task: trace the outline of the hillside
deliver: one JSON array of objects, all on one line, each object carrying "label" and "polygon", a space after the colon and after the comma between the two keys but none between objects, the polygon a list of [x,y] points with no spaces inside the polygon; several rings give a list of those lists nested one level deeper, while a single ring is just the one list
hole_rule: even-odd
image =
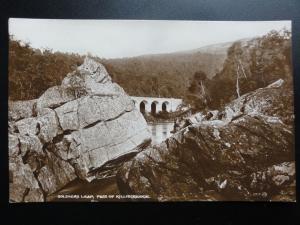
[{"label": "hillside", "polygon": [[212,80],[210,87],[209,87],[213,101],[211,106],[216,108],[220,106],[220,104],[228,102],[250,91],[264,87],[279,79],[285,80],[292,89],[293,83],[291,49],[291,32],[287,30],[282,30],[280,31],[272,31],[261,37],[255,38],[242,43],[238,41],[232,44],[227,53],[227,57],[224,63],[223,68]]},{"label": "hillside", "polygon": [[[187,51],[181,52],[184,53],[190,53],[188,54],[200,52],[202,53],[206,53],[222,55],[227,55],[227,51],[231,46],[234,42],[230,41],[232,42],[225,42],[216,44],[208,45],[195,49],[194,49]],[[235,42],[238,41],[242,43],[246,43],[248,41],[252,39],[250,38],[246,38],[244,39],[240,39],[235,41]]]},{"label": "hillside", "polygon": [[[217,108],[222,104],[237,97],[236,91],[237,61],[239,65],[239,87],[241,94],[265,86],[269,83],[281,78],[291,77],[291,48],[290,37],[285,37],[277,33],[272,32],[262,37],[240,40],[234,43],[230,42],[207,46],[192,50],[165,54],[145,55],[129,58],[107,59],[92,57],[104,65],[114,81],[124,88],[128,95],[184,98],[196,72],[203,71],[207,76],[206,87],[213,101],[210,107]],[[51,51],[49,49],[43,52],[37,49],[31,48],[29,44],[23,45],[15,40],[10,40],[9,57],[9,99],[14,100],[24,100],[37,98],[49,87],[60,84],[63,76],[71,71],[83,62],[84,56]]]},{"label": "hillside", "polygon": [[[124,88],[129,95],[144,96],[177,97],[182,98],[189,84],[191,78],[196,71],[203,70],[209,77],[213,77],[216,73],[222,69],[223,63],[227,55],[214,52],[218,45],[215,45],[214,51],[207,51],[203,54],[201,51],[187,52],[179,52],[167,54],[149,55],[145,55],[131,58],[113,59],[106,59],[95,57],[92,58],[104,64],[114,81]],[[60,83],[64,75],[70,72],[83,62],[84,56],[76,54],[70,54],[58,52],[54,52],[49,49],[43,52],[38,49],[31,48],[29,44],[22,44],[16,40],[10,39],[9,56],[9,98],[12,100],[20,100],[33,99],[39,97],[47,88]]]},{"label": "hillside", "polygon": [[[198,70],[202,70],[207,73],[208,77],[213,77],[216,73],[222,69],[222,66],[226,56],[225,54],[217,54],[196,52],[194,53],[177,53],[156,55],[152,55],[120,59],[102,60],[102,62],[107,68],[113,79],[123,87],[130,95],[141,96],[177,97],[182,98],[189,84],[190,79]],[[127,82],[129,78],[131,82]]]}]

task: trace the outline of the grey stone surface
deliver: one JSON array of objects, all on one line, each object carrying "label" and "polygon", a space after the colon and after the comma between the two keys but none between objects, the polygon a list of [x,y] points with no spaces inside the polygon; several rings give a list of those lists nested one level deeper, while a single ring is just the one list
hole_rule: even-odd
[{"label": "grey stone surface", "polygon": [[28,164],[24,164],[22,161],[21,157],[17,157],[12,161],[10,161],[9,166],[10,176],[9,191],[10,202],[39,202],[44,200],[43,192],[41,190],[39,186],[37,181],[34,176],[33,173]]},{"label": "grey stone surface", "polygon": [[48,89],[38,98],[37,103],[37,111],[39,115],[45,114],[43,113],[43,109],[45,108],[55,108],[65,103],[74,99],[75,99],[74,93],[71,90],[63,88],[64,87],[59,86],[55,86]]},{"label": "grey stone surface", "polygon": [[9,101],[8,108],[9,106],[9,116],[11,120],[16,121],[21,119],[30,117],[34,116],[36,112],[35,110],[37,99],[33,99],[35,100],[21,101]]},{"label": "grey stone surface", "polygon": [[[15,110],[13,118],[10,122],[9,150],[10,158],[10,173],[14,175],[10,186],[11,194],[10,199],[15,202],[28,201],[43,201],[46,196],[54,193],[76,178],[84,179],[90,181],[95,178],[90,173],[108,162],[139,151],[139,146],[149,141],[151,136],[144,118],[135,108],[131,99],[118,84],[113,83],[104,66],[87,57],[83,64],[63,79],[62,85],[50,88],[36,100],[36,114],[27,113]],[[43,198],[33,196],[34,191],[43,193]],[[25,177],[17,181],[22,173]],[[30,191],[27,193],[28,187]]]}]

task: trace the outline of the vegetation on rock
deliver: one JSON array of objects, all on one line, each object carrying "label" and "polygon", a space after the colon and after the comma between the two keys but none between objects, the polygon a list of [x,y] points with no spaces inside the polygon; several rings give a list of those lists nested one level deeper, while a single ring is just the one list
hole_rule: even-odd
[{"label": "vegetation on rock", "polygon": [[226,59],[222,70],[214,76],[208,88],[212,94],[212,101],[210,105],[211,108],[218,108],[228,102],[248,92],[264,87],[280,78],[286,81],[292,88],[293,78],[292,74],[291,47],[291,33],[285,29],[281,31],[272,31],[261,37],[253,39],[244,43],[238,42],[234,43],[228,50]]}]

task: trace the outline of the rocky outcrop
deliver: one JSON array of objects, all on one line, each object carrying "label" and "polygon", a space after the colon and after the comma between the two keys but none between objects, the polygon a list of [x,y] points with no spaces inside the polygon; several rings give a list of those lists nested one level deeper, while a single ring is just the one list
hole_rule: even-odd
[{"label": "rocky outcrop", "polygon": [[43,201],[49,195],[57,191],[76,178],[91,180],[95,178],[93,172],[109,162],[140,151],[139,146],[143,145],[150,140],[150,136],[145,119],[135,108],[131,99],[120,86],[112,82],[110,77],[104,67],[91,59],[86,58],[83,64],[64,78],[61,85],[50,88],[41,96],[35,100],[19,102],[11,102],[9,106],[10,119],[9,124],[10,202],[33,201]]},{"label": "rocky outcrop", "polygon": [[30,117],[36,116],[35,113],[35,109],[37,100],[35,99],[31,100],[25,101],[9,101],[9,120],[17,121],[18,120]]},{"label": "rocky outcrop", "polygon": [[189,125],[183,128],[159,145],[150,147],[136,155],[134,159],[124,164],[117,174],[118,185],[122,194],[135,194],[150,195],[152,200],[167,201],[188,200],[278,200],[295,201],[295,179],[293,113],[293,95],[291,87],[286,87],[281,80],[272,85],[244,95],[229,104],[215,116],[206,118],[201,115],[194,116]]}]

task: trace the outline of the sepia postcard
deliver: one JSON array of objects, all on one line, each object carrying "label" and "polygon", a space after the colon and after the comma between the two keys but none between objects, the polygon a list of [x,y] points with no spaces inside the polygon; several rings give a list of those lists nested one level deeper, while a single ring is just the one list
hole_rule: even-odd
[{"label": "sepia postcard", "polygon": [[9,18],[9,128],[9,203],[40,202],[67,202],[152,201],[156,202],[175,201],[296,201],[294,105],[291,32],[291,21],[215,21],[127,20],[78,20]]}]

